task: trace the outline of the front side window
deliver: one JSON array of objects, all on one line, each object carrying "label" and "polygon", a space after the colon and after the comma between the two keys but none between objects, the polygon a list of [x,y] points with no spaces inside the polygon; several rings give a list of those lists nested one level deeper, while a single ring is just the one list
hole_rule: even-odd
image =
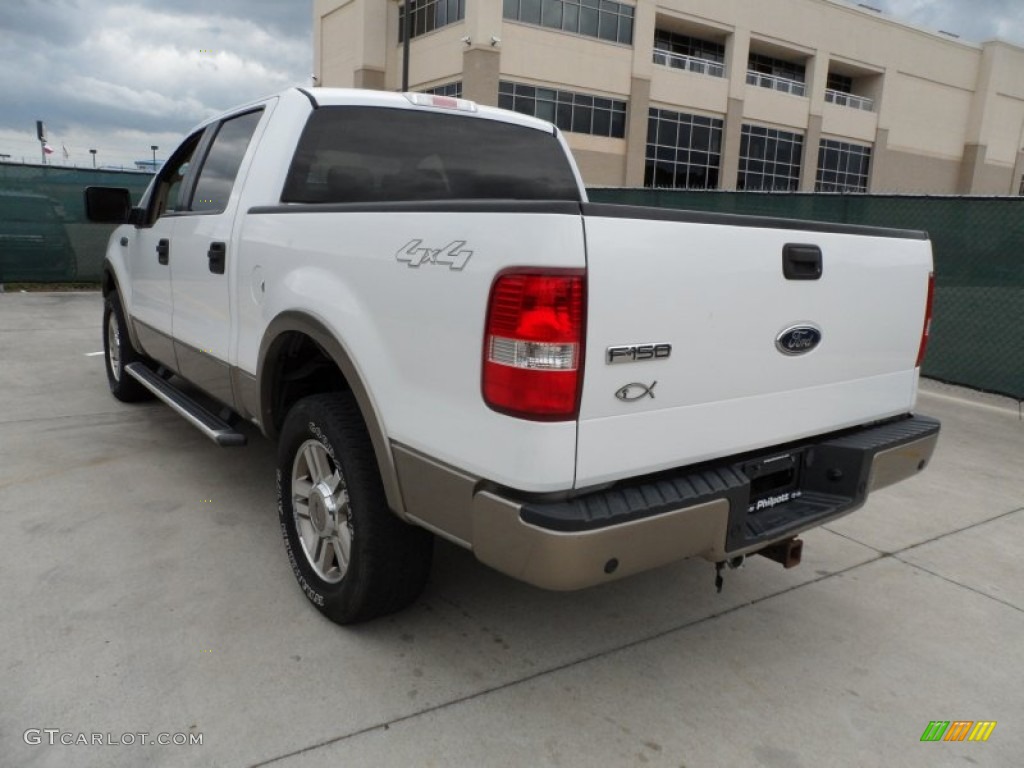
[{"label": "front side window", "polygon": [[797,191],[799,184],[803,146],[803,136],[795,133],[745,124],[742,129],[737,189],[751,191]]},{"label": "front side window", "polygon": [[496,199],[580,201],[580,194],[570,163],[554,133],[488,119],[416,109],[340,106],[319,108],[310,115],[288,173],[281,199],[282,203],[343,203]]},{"label": "front side window", "polygon": [[553,123],[564,131],[616,138],[623,138],[625,134],[626,114],[626,102],[587,94],[564,91],[505,81],[500,81],[498,107],[537,117]]},{"label": "front side window", "polygon": [[141,201],[141,206],[146,209],[146,225],[151,225],[162,216],[179,212],[185,209],[185,204],[182,200],[182,190],[195,153],[203,136],[203,131],[199,131],[189,137],[179,146],[160,170]]},{"label": "front side window", "polygon": [[243,158],[262,115],[262,110],[257,110],[224,121],[219,128],[200,171],[193,196],[190,210],[196,212],[221,212],[225,209]]},{"label": "front side window", "polygon": [[508,20],[517,21],[595,38],[606,41],[632,45],[635,10],[633,6],[611,0],[503,0],[503,17]]}]

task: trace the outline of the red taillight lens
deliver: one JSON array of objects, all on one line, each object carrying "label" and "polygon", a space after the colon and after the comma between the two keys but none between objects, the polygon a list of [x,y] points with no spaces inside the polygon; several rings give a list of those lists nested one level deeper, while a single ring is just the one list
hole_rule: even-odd
[{"label": "red taillight lens", "polygon": [[917,359],[915,367],[920,367],[924,360],[930,335],[933,313],[933,303],[935,282],[934,273],[930,273],[929,278],[924,322]]},{"label": "red taillight lens", "polygon": [[568,420],[576,418],[578,412],[584,337],[585,279],[581,271],[532,271],[507,273],[499,276],[492,289],[488,309],[484,344],[482,388],[485,402],[495,410],[531,420]]}]

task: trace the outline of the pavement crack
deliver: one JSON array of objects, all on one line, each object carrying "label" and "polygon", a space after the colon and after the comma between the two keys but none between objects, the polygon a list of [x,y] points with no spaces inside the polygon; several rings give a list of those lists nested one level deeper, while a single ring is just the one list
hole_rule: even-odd
[{"label": "pavement crack", "polygon": [[888,553],[849,535],[833,529],[826,525],[822,525],[822,529],[842,538],[871,550],[880,555],[887,555]]},{"label": "pavement crack", "polygon": [[884,550],[834,529],[826,525],[821,526],[824,530],[875,552],[882,556],[902,559],[898,556],[914,549],[943,539],[947,537],[959,534],[1015,514],[1019,512],[1024,512],[1024,507],[1005,512],[984,520],[978,521],[957,529],[941,533],[925,540],[908,545],[900,549],[891,551]]},{"label": "pavement crack", "polygon": [[972,523],[961,528],[939,534],[931,538],[905,547],[886,554],[899,558],[899,556],[912,550],[957,534],[965,532],[991,523],[1024,511],[1024,507],[1020,507],[1000,514],[990,518]]},{"label": "pavement crack", "polygon": [[646,636],[532,673],[524,677],[499,684],[386,721],[377,723],[286,753],[252,764],[247,768],[261,768],[363,735],[377,731],[386,731],[392,726],[524,684],[548,675],[574,668],[592,661],[603,659],[657,640],[678,632],[690,629],[761,603],[819,583],[884,559],[889,556],[881,553],[879,556],[760,597],[726,608],[720,611],[667,628]]},{"label": "pavement crack", "polygon": [[1024,613],[1024,609],[1003,599],[938,573],[930,569],[916,563],[911,562],[894,555],[893,558],[899,562],[911,567],[917,569],[948,583],[972,592],[980,596],[987,598],[1010,608],[1020,613]]}]

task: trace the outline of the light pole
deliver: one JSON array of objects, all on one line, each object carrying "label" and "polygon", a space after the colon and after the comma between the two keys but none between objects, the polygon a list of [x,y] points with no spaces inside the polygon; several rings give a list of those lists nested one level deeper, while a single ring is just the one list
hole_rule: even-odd
[{"label": "light pole", "polygon": [[96,168],[96,158],[97,150],[95,149],[89,149],[89,151],[92,156],[92,164],[93,168]]},{"label": "light pole", "polygon": [[156,161],[156,152],[159,147],[156,145],[151,145],[152,155],[152,163],[154,174],[157,170]]},{"label": "light pole", "polygon": [[404,6],[403,27],[403,58],[402,81],[402,91],[406,93],[409,89],[409,71],[411,44],[412,20],[412,0],[405,0]]}]

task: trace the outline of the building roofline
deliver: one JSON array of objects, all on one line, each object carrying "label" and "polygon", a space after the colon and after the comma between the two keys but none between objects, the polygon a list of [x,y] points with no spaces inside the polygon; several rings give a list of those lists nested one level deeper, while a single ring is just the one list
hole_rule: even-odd
[{"label": "building roofline", "polygon": [[944,31],[917,24],[897,17],[881,9],[877,10],[867,7],[872,0],[868,0],[862,4],[854,0],[815,0],[853,12],[870,19],[920,33],[939,41],[980,51],[983,47],[982,43],[955,36],[953,31]]}]

